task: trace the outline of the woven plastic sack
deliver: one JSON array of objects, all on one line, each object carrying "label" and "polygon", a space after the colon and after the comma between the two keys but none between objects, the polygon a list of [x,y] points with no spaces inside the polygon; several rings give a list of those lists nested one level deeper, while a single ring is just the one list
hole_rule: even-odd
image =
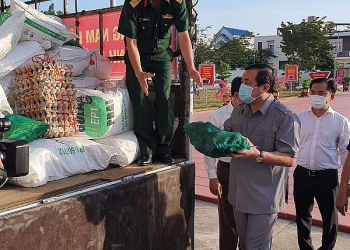
[{"label": "woven plastic sack", "polygon": [[47,124],[43,122],[34,120],[17,114],[12,114],[14,115],[9,115],[5,117],[11,120],[11,125],[10,130],[4,133],[4,138],[19,140],[23,140],[27,142],[30,142],[38,138],[50,128],[51,127]]},{"label": "woven plastic sack", "polygon": [[247,142],[242,135],[238,132],[232,132],[224,131],[218,128],[209,122],[193,122],[188,124],[184,125],[184,130],[188,135],[190,139],[191,144],[195,147],[196,150],[205,155],[213,158],[224,157],[239,150],[250,149],[250,147]]}]

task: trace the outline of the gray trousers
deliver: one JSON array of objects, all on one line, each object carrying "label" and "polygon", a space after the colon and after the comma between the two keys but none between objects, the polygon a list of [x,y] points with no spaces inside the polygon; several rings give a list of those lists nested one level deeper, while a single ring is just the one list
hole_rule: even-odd
[{"label": "gray trousers", "polygon": [[277,218],[277,213],[271,214],[267,214],[259,215],[243,213],[234,211],[234,215],[239,239],[239,244],[242,250],[270,250],[272,243],[272,237],[273,227],[276,222]]}]

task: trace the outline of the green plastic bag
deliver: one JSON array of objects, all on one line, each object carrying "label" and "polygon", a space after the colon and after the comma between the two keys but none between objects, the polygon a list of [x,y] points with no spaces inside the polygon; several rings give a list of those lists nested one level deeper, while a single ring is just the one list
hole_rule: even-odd
[{"label": "green plastic bag", "polygon": [[184,125],[184,130],[188,135],[190,139],[191,144],[195,147],[196,150],[205,155],[213,158],[224,157],[239,150],[250,149],[250,147],[247,142],[242,135],[238,132],[232,132],[224,131],[218,128],[209,122],[193,122],[188,124]]},{"label": "green plastic bag", "polygon": [[38,138],[47,131],[50,127],[51,126],[41,121],[34,120],[17,114],[13,114],[11,115],[7,115],[6,118],[10,119],[11,123],[11,125],[10,130],[4,133],[4,138],[19,140],[23,140],[27,142],[33,141],[34,140]]}]

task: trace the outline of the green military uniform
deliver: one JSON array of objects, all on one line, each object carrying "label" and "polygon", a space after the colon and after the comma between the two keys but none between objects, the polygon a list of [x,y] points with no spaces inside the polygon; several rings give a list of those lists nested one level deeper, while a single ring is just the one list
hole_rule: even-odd
[{"label": "green military uniform", "polygon": [[170,154],[169,144],[172,137],[174,118],[173,112],[169,102],[170,89],[171,85],[171,62],[173,58],[173,52],[170,48],[171,38],[171,26],[174,25],[179,33],[189,29],[185,0],[161,0],[161,5],[159,9],[154,8],[151,0],[126,0],[120,17],[118,32],[129,38],[136,39],[139,52],[142,69],[145,72],[154,73],[153,82],[156,94],[155,105],[157,113],[155,121],[156,129],[153,128],[153,120],[151,106],[148,98],[144,93],[134,72],[134,70],[129,60],[127,51],[125,56],[126,72],[126,83],[134,110],[134,130],[139,142],[141,155]]}]

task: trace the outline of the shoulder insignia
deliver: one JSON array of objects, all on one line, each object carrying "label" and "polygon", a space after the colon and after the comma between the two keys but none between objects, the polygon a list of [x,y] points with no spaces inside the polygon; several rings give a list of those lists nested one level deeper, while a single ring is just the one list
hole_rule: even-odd
[{"label": "shoulder insignia", "polygon": [[177,3],[181,4],[183,0],[176,0],[176,2],[179,2]]},{"label": "shoulder insignia", "polygon": [[143,0],[131,0],[130,3],[130,5],[134,8]]}]

